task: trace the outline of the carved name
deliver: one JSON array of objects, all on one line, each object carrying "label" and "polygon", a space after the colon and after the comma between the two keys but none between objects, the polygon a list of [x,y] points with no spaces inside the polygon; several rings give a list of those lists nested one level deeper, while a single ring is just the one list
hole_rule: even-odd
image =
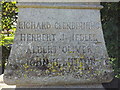
[{"label": "carved name", "polygon": [[96,34],[72,34],[69,39],[68,37],[67,39],[67,36],[70,36],[68,35],[63,34],[59,37],[61,38],[55,38],[58,36],[55,34],[19,34],[20,38],[20,41],[31,41],[29,42],[34,41],[53,41],[66,40],[68,39],[72,41],[98,41],[97,38]]},{"label": "carved name", "polygon": [[87,29],[87,30],[98,29],[100,28],[100,23],[98,22],[57,22],[53,23],[47,22],[35,22],[27,21],[29,22],[25,21],[20,21],[22,22],[18,22],[18,29],[34,29],[43,30],[54,29],[58,30],[58,29],[63,30],[67,29],[65,30],[74,30],[78,29],[82,30]]}]

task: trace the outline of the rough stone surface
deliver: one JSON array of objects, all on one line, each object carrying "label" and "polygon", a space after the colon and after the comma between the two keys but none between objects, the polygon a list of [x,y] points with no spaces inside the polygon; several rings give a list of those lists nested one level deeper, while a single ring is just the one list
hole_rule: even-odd
[{"label": "rough stone surface", "polygon": [[86,88],[87,89],[88,87],[88,90],[91,90],[89,89],[93,90],[93,87],[95,89],[96,88],[100,88],[101,90],[105,90],[103,86],[101,85],[103,84],[95,84],[91,85],[93,84],[87,85],[88,84],[84,85],[71,85],[57,86],[37,86],[33,85],[23,86],[16,86],[16,88],[55,88],[53,89],[58,88],[65,88],[63,89],[68,88],[72,88],[70,89],[75,88]]},{"label": "rough stone surface", "polygon": [[[96,7],[98,6],[80,5],[77,9],[75,4],[72,5],[72,9],[69,5],[66,4],[66,6],[62,5],[58,7],[54,5],[50,7],[35,7],[29,4],[29,7],[19,8],[19,19],[16,33],[13,46],[10,54],[4,77],[5,83],[9,84],[22,85],[67,85],[92,84],[106,82],[110,82],[112,79],[112,70],[111,66],[109,62],[108,56],[104,41],[102,29],[100,16],[100,12],[99,8]],[[93,8],[90,7],[95,7]]]}]

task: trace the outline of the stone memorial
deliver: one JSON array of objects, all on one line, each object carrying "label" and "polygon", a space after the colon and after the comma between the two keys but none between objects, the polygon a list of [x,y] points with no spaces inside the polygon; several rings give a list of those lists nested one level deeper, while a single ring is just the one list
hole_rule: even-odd
[{"label": "stone memorial", "polygon": [[102,30],[100,14],[100,9],[103,7],[99,3],[95,4],[95,3],[89,4],[91,3],[35,3],[31,2],[27,3],[19,3],[18,6],[19,10],[18,17],[17,30],[15,36],[14,42],[9,58],[4,75],[4,80],[6,84],[22,86],[23,85],[36,85],[45,86],[45,85],[49,86],[53,85],[55,86],[70,85],[93,84],[100,84],[104,82],[111,82],[112,78],[113,71],[109,62],[109,58],[107,52],[104,39]]}]

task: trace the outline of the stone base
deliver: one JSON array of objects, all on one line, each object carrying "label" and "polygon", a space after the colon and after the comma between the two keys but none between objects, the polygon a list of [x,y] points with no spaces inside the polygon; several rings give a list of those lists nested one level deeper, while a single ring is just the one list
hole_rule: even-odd
[{"label": "stone base", "polygon": [[58,86],[40,86],[30,85],[26,86],[16,85],[16,88],[102,88],[100,89],[105,90],[103,86],[101,85],[103,84],[91,84],[87,85],[83,84],[85,85],[72,85]]},{"label": "stone base", "polygon": [[[61,88],[63,89],[61,90],[68,90],[68,88],[72,89],[73,88],[73,90],[76,90],[74,88],[85,88],[85,90],[87,89],[90,90],[96,90],[98,88],[99,89],[100,87],[100,90],[105,90],[103,86],[101,85],[103,84],[95,84],[91,85],[76,85],[72,86],[74,85],[71,85],[67,86],[69,85],[65,86],[38,86],[32,85],[24,86],[18,85],[15,87],[5,87],[1,89],[4,90],[9,90],[7,89],[12,90],[21,90],[21,87],[23,89],[24,88],[28,89],[33,88],[34,89],[35,88],[43,88],[50,89],[51,88],[53,90],[54,87],[54,89]],[[31,89],[31,90],[32,90],[32,89]]]}]

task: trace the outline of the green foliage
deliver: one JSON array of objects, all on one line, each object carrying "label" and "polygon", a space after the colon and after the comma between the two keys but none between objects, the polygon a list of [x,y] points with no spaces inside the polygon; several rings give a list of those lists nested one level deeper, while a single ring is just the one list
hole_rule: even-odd
[{"label": "green foliage", "polygon": [[1,3],[0,7],[2,11],[1,14],[2,18],[1,16],[1,23],[0,28],[1,26],[0,33],[0,38],[1,42],[0,40],[0,46],[5,46],[9,44],[12,44],[13,42],[14,37],[14,33],[16,29],[16,25],[15,25],[17,21],[17,15],[18,9],[15,4],[17,3],[15,2],[8,2],[6,1],[5,3],[5,0],[3,0]]},{"label": "green foliage", "polygon": [[115,2],[111,2],[113,3],[103,3],[101,4],[105,7],[101,10],[102,16],[102,22],[104,34],[106,44],[109,56],[111,58],[111,62],[113,66],[115,75],[115,77],[119,77],[120,79],[120,69],[119,65],[120,65],[118,58],[119,57],[118,54],[119,48],[118,48],[120,44],[118,41],[119,41],[118,36],[119,36],[118,33],[119,35],[118,31],[120,30],[120,19],[119,21],[120,17],[120,12],[119,14],[120,10],[120,1],[119,3]]},{"label": "green foliage", "polygon": [[14,37],[13,36],[11,37],[5,37],[2,41],[3,44],[1,45],[7,46],[9,44],[13,44],[13,41]]},{"label": "green foliage", "polygon": [[15,4],[17,3],[15,2],[5,2],[5,0],[2,0],[2,2],[0,2],[0,19],[1,17],[0,21],[1,19],[0,24],[0,47],[2,47],[2,61],[0,61],[0,65],[1,63],[3,68],[4,68],[6,59],[8,58],[10,51],[11,48],[9,47],[11,43],[12,44],[13,43],[14,35],[16,28],[15,24],[17,20],[17,14],[18,10]]},{"label": "green foliage", "polygon": [[7,31],[11,29],[14,29],[15,27],[14,23],[16,23],[17,17],[17,13],[18,9],[15,4],[17,3],[15,2],[2,2],[2,21],[1,19],[2,26],[2,30],[7,30]]}]

